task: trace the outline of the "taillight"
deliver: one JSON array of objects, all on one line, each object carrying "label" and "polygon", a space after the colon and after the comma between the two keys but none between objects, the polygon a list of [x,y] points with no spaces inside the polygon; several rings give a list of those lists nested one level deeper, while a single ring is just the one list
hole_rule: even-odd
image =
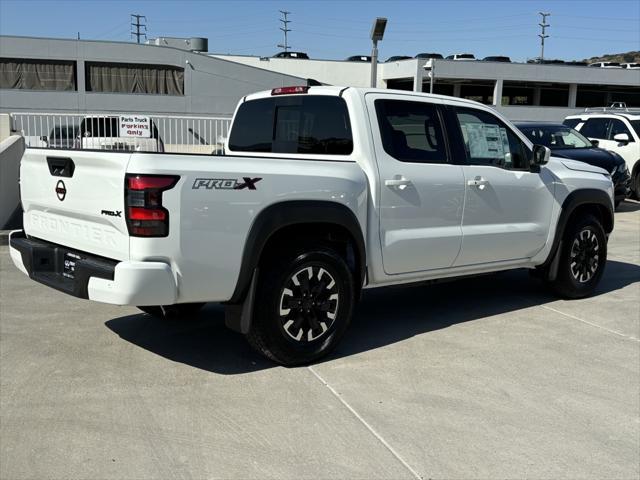
[{"label": "taillight", "polygon": [[272,96],[290,94],[304,94],[308,93],[309,87],[307,86],[291,86],[287,87],[281,87],[272,89],[271,94]]},{"label": "taillight", "polygon": [[162,205],[162,192],[173,188],[176,184],[180,177],[176,176],[127,174],[125,181],[125,197],[126,219],[129,235],[140,237],[167,237],[169,232],[169,212]]}]

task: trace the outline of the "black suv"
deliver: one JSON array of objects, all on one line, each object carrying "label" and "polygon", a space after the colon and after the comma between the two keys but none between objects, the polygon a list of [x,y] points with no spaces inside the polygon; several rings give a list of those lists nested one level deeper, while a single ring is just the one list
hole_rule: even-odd
[{"label": "black suv", "polygon": [[301,52],[283,51],[285,52],[280,52],[274,55],[273,58],[283,58],[304,59],[309,59],[309,57],[307,53]]},{"label": "black suv", "polygon": [[625,161],[621,156],[614,152],[599,148],[595,144],[573,128],[560,124],[538,123],[516,123],[517,127],[535,144],[544,145],[551,149],[554,157],[564,158],[581,161],[604,169],[610,173],[614,186],[615,207],[617,207],[630,193],[631,176]]}]

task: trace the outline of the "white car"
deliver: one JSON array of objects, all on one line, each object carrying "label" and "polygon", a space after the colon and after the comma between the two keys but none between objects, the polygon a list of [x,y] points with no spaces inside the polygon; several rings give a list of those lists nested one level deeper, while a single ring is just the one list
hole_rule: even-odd
[{"label": "white car", "polygon": [[447,56],[446,59],[450,60],[461,61],[475,61],[476,59],[474,55],[472,54],[465,53],[461,53],[459,54],[455,54]]},{"label": "white car", "polygon": [[621,64],[618,62],[595,62],[597,63],[592,63],[587,66],[591,67],[604,68],[610,68],[608,69],[615,68],[622,68]]},{"label": "white car", "polygon": [[636,63],[623,63],[621,64],[622,68],[629,69],[640,69],[640,63]]},{"label": "white car", "polygon": [[563,123],[568,126],[578,131],[591,140],[596,140],[599,147],[616,153],[623,157],[631,174],[631,188],[636,197],[640,197],[640,109],[629,109],[623,104],[613,107],[597,109],[588,109],[583,113],[566,117]]},{"label": "white car", "polygon": [[20,166],[24,230],[11,233],[9,250],[14,264],[31,279],[77,297],[110,304],[131,305],[158,317],[177,315],[185,321],[207,301],[225,304],[227,326],[244,334],[253,347],[279,364],[293,365],[311,362],[332,351],[348,327],[362,289],[475,275],[510,269],[532,269],[562,297],[575,298],[592,294],[602,276],[607,256],[607,238],[613,228],[613,184],[607,171],[584,163],[550,156],[549,148],[534,144],[507,119],[488,106],[459,98],[389,90],[325,86],[281,87],[244,97],[237,107],[223,156],[136,152],[27,149]]}]

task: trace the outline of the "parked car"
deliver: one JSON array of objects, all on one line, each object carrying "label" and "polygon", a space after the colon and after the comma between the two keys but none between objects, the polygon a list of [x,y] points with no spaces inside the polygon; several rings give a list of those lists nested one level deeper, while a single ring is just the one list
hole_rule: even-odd
[{"label": "parked car", "polygon": [[66,149],[73,148],[76,142],[78,134],[78,126],[55,126],[50,132],[47,141],[48,148],[62,148]]},{"label": "parked car", "polygon": [[569,61],[564,63],[567,65],[572,66],[588,66],[588,64],[587,62],[579,61]]},{"label": "parked car", "polygon": [[540,64],[559,65],[564,65],[567,63],[563,60],[557,59],[546,59],[534,58],[536,59],[531,59],[527,60],[527,63],[532,64]]},{"label": "parked car", "polygon": [[474,54],[462,53],[460,54],[455,54],[447,56],[446,59],[460,61],[472,61],[476,60]]},{"label": "parked car", "polygon": [[244,96],[236,110],[223,156],[159,153],[26,149],[20,171],[24,229],[10,234],[10,256],[17,268],[34,280],[73,296],[111,304],[139,306],[142,311],[164,319],[174,314],[185,321],[206,302],[224,303],[227,326],[243,333],[254,348],[276,362],[287,365],[307,364],[329,353],[346,333],[361,289],[462,277],[515,268],[532,269],[562,297],[577,298],[591,294],[600,282],[607,258],[607,239],[613,228],[613,187],[607,171],[565,158],[550,158],[550,148],[534,144],[508,120],[489,106],[458,98],[436,97],[420,93],[346,87],[290,86]]},{"label": "parked car", "polygon": [[631,189],[636,198],[640,198],[640,109],[635,110],[626,108],[623,103],[618,106],[598,109],[588,109],[583,113],[567,116],[563,124],[575,129],[591,140],[597,140],[600,148],[615,152],[624,159],[631,174]]},{"label": "parked car", "polygon": [[622,68],[621,64],[618,62],[594,62],[596,63],[591,63],[588,65],[589,67],[604,68]]},{"label": "parked car", "polygon": [[356,56],[351,56],[346,59],[346,61],[363,62],[371,62],[372,59],[371,56],[359,55],[354,55]]},{"label": "parked car", "polygon": [[408,56],[392,56],[388,58],[385,63],[393,62],[398,61],[410,59],[412,59],[412,57]]},{"label": "parked car", "polygon": [[510,57],[506,56],[489,56],[483,58],[483,61],[502,62],[506,63],[510,63],[511,61]]},{"label": "parked car", "polygon": [[309,59],[309,58],[308,54],[303,52],[284,51],[278,53],[272,56],[274,57],[271,58],[282,58],[303,59]]},{"label": "parked car", "polygon": [[622,63],[621,66],[622,68],[629,69],[640,69],[640,63],[636,63]]},{"label": "parked car", "polygon": [[415,58],[420,59],[441,59],[445,58],[441,54],[437,53],[420,53],[415,56]]},{"label": "parked car", "polygon": [[631,178],[629,170],[624,159],[616,153],[598,147],[598,140],[591,141],[574,129],[562,124],[536,123],[516,123],[517,127],[534,143],[544,145],[550,148],[554,157],[565,158],[581,161],[605,169],[610,173],[614,186],[614,199],[616,208],[630,193]]}]

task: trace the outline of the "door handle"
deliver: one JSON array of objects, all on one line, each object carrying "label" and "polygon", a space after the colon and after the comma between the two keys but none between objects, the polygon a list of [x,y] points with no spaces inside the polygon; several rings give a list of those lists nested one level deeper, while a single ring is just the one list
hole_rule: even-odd
[{"label": "door handle", "polygon": [[404,189],[411,184],[411,181],[405,178],[397,178],[393,179],[389,179],[385,180],[385,186],[396,189],[402,190]]},{"label": "door handle", "polygon": [[467,185],[470,186],[474,186],[478,187],[479,190],[483,190],[489,183],[488,180],[485,179],[479,176],[478,175],[475,179],[467,181]]}]

